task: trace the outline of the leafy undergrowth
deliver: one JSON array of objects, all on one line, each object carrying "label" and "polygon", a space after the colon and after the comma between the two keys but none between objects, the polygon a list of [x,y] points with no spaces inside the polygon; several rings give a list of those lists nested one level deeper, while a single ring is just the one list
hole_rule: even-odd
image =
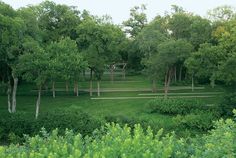
[{"label": "leafy undergrowth", "polygon": [[121,158],[130,157],[157,157],[164,158],[175,157],[183,158],[191,157],[195,158],[200,157],[208,158],[217,157],[236,157],[236,124],[231,118],[226,120],[220,120],[215,123],[215,128],[211,130],[208,134],[200,138],[180,139],[176,137],[174,133],[163,135],[163,129],[159,130],[156,135],[150,128],[144,131],[140,125],[135,125],[133,132],[129,126],[122,127],[117,124],[107,124],[106,126],[99,130],[94,131],[92,136],[82,137],[81,134],[76,134],[71,131],[66,131],[64,136],[58,135],[58,129],[48,134],[45,130],[41,130],[41,134],[34,137],[29,137],[23,146],[13,145],[6,147],[0,147],[0,157],[8,158],[13,157],[17,158],[20,157],[28,157],[32,158],[51,157],[55,158],[64,157],[68,157],[72,158],[77,157],[123,157]]}]

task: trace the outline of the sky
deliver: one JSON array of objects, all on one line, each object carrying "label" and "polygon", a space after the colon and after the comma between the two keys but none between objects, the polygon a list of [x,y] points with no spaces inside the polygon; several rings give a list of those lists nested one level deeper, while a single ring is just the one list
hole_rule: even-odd
[{"label": "sky", "polygon": [[[112,18],[114,23],[120,24],[129,18],[129,11],[132,7],[143,4],[147,5],[146,13],[149,21],[153,19],[157,15],[163,15],[166,11],[170,11],[171,5],[175,4],[176,5],[181,6],[186,10],[202,16],[206,15],[207,11],[216,7],[224,5],[230,5],[236,8],[236,0],[51,0],[59,4],[66,4],[70,6],[77,6],[80,11],[85,9],[89,11],[92,15],[96,15],[100,16],[105,15],[110,15]],[[26,6],[30,4],[38,4],[44,0],[1,0],[16,9]]]}]

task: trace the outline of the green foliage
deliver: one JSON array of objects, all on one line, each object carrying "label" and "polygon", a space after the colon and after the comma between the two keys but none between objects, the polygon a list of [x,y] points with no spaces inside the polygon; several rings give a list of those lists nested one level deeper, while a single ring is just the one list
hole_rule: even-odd
[{"label": "green foliage", "polygon": [[236,93],[226,93],[222,98],[221,103],[220,101],[220,106],[224,115],[229,116],[233,116],[232,110],[235,109],[236,109]]},{"label": "green foliage", "polygon": [[216,120],[222,116],[223,114],[222,108],[218,106],[207,105],[203,102],[197,100],[177,99],[156,99],[148,102],[149,109],[149,112],[154,113],[158,113],[172,115],[178,115],[173,120],[177,123],[176,127],[177,126],[183,129],[189,129],[193,130],[206,131],[213,128],[213,121]]},{"label": "green foliage", "polygon": [[76,41],[72,40],[68,37],[67,37],[63,39],[62,39],[58,42],[52,42],[47,48],[48,53],[49,51],[50,59],[49,66],[47,71],[50,78],[56,80],[54,79],[61,78],[67,80],[73,79],[78,81],[80,73],[87,67],[87,63],[82,55],[78,50],[77,46]]},{"label": "green foliage", "polygon": [[66,130],[64,136],[59,135],[57,129],[48,134],[43,128],[40,135],[27,139],[26,143],[22,146],[14,145],[7,147],[0,147],[0,157],[42,157],[86,157],[158,157],[163,158],[174,157],[179,158],[196,157],[204,157],[208,158],[215,157],[234,157],[236,153],[236,142],[234,141],[236,138],[236,124],[233,120],[230,119],[226,120],[220,120],[215,123],[215,129],[212,130],[206,135],[201,138],[195,138],[187,140],[182,138],[178,139],[173,133],[165,135],[163,135],[163,130],[159,130],[156,135],[149,127],[147,130],[143,130],[140,125],[135,125],[133,133],[128,126],[123,127],[123,128],[116,124],[108,124],[99,131],[95,131],[93,137],[87,137],[83,138],[80,134],[74,134],[73,132]]},{"label": "green foliage", "polygon": [[143,3],[141,6],[136,6],[131,9],[130,10],[130,18],[126,21],[123,22],[123,24],[126,28],[126,32],[132,37],[136,37],[141,31],[143,29],[147,22],[147,17],[145,13],[146,7]]},{"label": "green foliage", "polygon": [[73,109],[67,110],[58,110],[45,113],[42,113],[38,119],[36,121],[33,117],[26,113],[17,113],[13,115],[8,115],[4,117],[0,118],[1,129],[0,132],[0,137],[1,141],[6,142],[17,142],[22,143],[25,134],[32,136],[38,133],[39,130],[43,127],[48,131],[52,131],[53,129],[58,128],[58,131],[61,135],[65,130],[66,129],[70,129],[76,132],[80,132],[83,136],[88,135],[90,135],[95,129],[100,127],[101,126],[100,121],[96,120],[80,110],[71,108]]},{"label": "green foliage", "polygon": [[196,111],[198,112],[188,114],[184,116],[182,116],[178,115],[175,119],[176,122],[178,122],[178,126],[185,128],[194,130],[207,131],[213,128],[213,121],[217,120],[218,118],[219,117],[212,112],[206,111]]},{"label": "green foliage", "polygon": [[177,98],[179,99],[158,99],[152,100],[147,103],[149,107],[149,112],[153,113],[158,112],[164,114],[176,115],[178,114],[183,115],[188,114],[196,110],[204,110],[208,108],[204,103],[198,100],[193,100],[183,99]]}]

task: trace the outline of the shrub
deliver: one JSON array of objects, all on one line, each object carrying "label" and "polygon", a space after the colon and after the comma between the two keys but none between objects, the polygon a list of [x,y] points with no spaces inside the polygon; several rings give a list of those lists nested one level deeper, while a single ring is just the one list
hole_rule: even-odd
[{"label": "shrub", "polygon": [[213,128],[213,121],[217,120],[218,118],[218,116],[211,112],[207,112],[199,111],[197,112],[188,114],[184,116],[182,116],[178,115],[175,119],[175,121],[179,123],[179,127],[180,126],[184,128],[195,130],[207,131]]},{"label": "shrub", "polygon": [[210,112],[219,117],[222,116],[222,110],[220,106],[216,105],[208,105],[201,101],[197,100],[192,100],[177,98],[179,99],[158,99],[152,100],[148,102],[148,107],[149,107],[148,111],[152,113],[156,113],[157,112],[162,114],[177,115],[184,115],[192,113],[197,113],[202,111],[206,113]]},{"label": "shrub", "polygon": [[97,138],[87,137],[83,138],[80,134],[75,134],[72,132],[67,130],[64,136],[58,136],[58,130],[55,130],[49,134],[44,130],[41,132],[42,136],[37,135],[37,136],[27,139],[26,143],[22,146],[15,145],[0,147],[0,157],[8,158],[13,157],[17,158],[22,157],[36,158],[39,157],[55,157],[53,158],[66,157],[74,158],[81,157],[119,157],[123,158],[128,157],[136,157],[145,158],[154,157],[167,158],[171,157],[180,158],[185,158],[190,157],[194,158],[203,157],[207,158],[218,157],[235,157],[236,153],[236,123],[231,119],[226,120],[220,120],[215,123],[215,128],[201,138],[193,138],[188,140],[188,141],[182,138],[178,139],[173,132],[166,135],[162,134],[163,130],[159,130],[155,135],[149,127],[145,133],[140,125],[135,125],[133,134],[128,126],[122,127],[116,124],[110,124],[106,125],[106,132],[102,136]]},{"label": "shrub", "polygon": [[85,136],[91,134],[96,128],[100,128],[101,124],[101,122],[93,118],[80,110],[75,110],[71,109],[73,110],[61,110],[53,111],[41,114],[38,120],[35,120],[32,115],[31,117],[28,113],[20,113],[12,114],[3,118],[0,119],[0,137],[2,142],[22,142],[24,134],[31,135],[31,136],[37,134],[43,126],[46,130],[51,131],[55,129],[55,128],[59,128],[59,133],[63,133],[64,132],[66,128],[80,133]]},{"label": "shrub", "polygon": [[201,109],[202,110],[207,108],[206,105],[198,100],[193,100],[183,99],[177,98],[179,99],[157,99],[149,101],[148,104],[150,110],[149,112],[153,113],[158,112],[163,114],[167,114],[174,115],[178,114],[182,115],[187,114],[197,109]]},{"label": "shrub", "polygon": [[236,93],[229,93],[225,95],[224,95],[220,103],[220,106],[222,111],[224,115],[229,116],[233,116],[232,110],[236,108]]}]

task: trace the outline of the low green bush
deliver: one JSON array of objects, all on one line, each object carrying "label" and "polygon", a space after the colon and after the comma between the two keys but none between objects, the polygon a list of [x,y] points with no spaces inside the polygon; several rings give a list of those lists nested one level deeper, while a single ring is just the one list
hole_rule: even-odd
[{"label": "low green bush", "polygon": [[236,92],[234,93],[228,93],[223,96],[221,102],[220,101],[220,106],[224,115],[229,116],[233,116],[232,110],[236,108]]},{"label": "low green bush", "polygon": [[207,109],[206,105],[202,102],[198,100],[192,100],[177,98],[179,99],[163,99],[157,98],[159,99],[155,99],[148,102],[149,112],[153,113],[158,112],[158,113],[174,115],[178,114],[182,115],[187,114],[193,111],[198,109],[203,110]]},{"label": "low green bush", "polygon": [[180,158],[190,158],[188,157],[197,158],[202,157],[206,158],[219,157],[235,157],[236,153],[236,123],[231,119],[226,120],[220,120],[215,123],[215,128],[201,138],[194,138],[187,140],[182,138],[178,139],[173,132],[163,136],[163,130],[159,130],[156,135],[149,127],[145,132],[140,125],[135,125],[134,132],[131,132],[131,130],[128,126],[122,127],[116,124],[109,124],[105,126],[106,132],[98,137],[97,138],[91,137],[83,137],[79,134],[75,134],[70,131],[66,131],[64,136],[58,135],[58,130],[54,130],[52,133],[48,133],[43,130],[41,136],[38,135],[32,138],[28,138],[25,144],[20,146],[19,145],[15,145],[0,147],[0,157],[9,158],[15,158],[26,157],[33,158],[50,157],[57,158],[64,157],[77,158],[81,157],[85,158],[96,157],[105,157],[124,158],[129,157],[152,158],[167,158],[171,157]]},{"label": "low green bush", "polygon": [[180,128],[183,127],[182,129],[185,128],[194,130],[207,131],[213,128],[213,121],[217,120],[219,117],[215,114],[211,112],[207,112],[199,111],[197,112],[188,114],[183,116],[179,115],[176,118],[175,116],[175,121],[179,124]]},{"label": "low green bush", "polygon": [[96,128],[100,128],[102,123],[98,120],[93,118],[87,114],[78,109],[76,110],[72,108],[71,110],[58,110],[45,113],[41,113],[40,116],[37,120],[32,116],[31,116],[27,113],[22,113],[20,112],[3,117],[5,118],[0,118],[0,136],[1,142],[22,142],[24,138],[24,134],[30,135],[31,136],[37,134],[39,130],[43,127],[48,131],[51,131],[57,128],[59,129],[59,133],[63,133],[66,129],[70,129],[74,131],[79,132],[83,135],[88,135],[92,133]]},{"label": "low green bush", "polygon": [[217,105],[208,105],[201,101],[192,99],[191,100],[178,98],[179,99],[155,99],[148,102],[148,112],[153,113],[158,113],[172,115],[184,115],[192,113],[196,113],[200,111],[215,113],[213,114],[219,116],[222,116],[222,108]]}]

